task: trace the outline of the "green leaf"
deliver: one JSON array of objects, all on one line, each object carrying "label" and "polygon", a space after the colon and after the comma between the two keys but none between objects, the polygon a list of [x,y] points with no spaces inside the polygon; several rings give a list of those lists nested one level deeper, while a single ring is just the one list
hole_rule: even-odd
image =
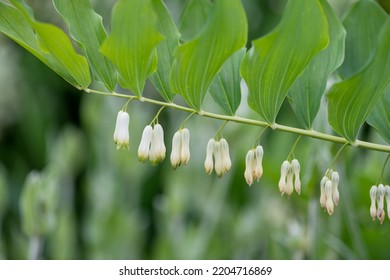
[{"label": "green leaf", "polygon": [[290,90],[288,95],[290,103],[301,125],[307,129],[312,129],[313,122],[318,112],[321,103],[321,99],[325,91],[329,76],[342,64],[344,57],[345,38],[346,32],[341,23],[335,15],[327,0],[320,0],[327,19],[329,31],[329,44],[327,48],[316,55],[314,58],[305,69],[303,75],[297,78]]},{"label": "green leaf", "polygon": [[370,114],[367,120],[367,123],[375,128],[382,137],[389,143],[390,143],[390,109],[389,111],[390,105],[390,84],[385,91],[382,97],[378,102]]},{"label": "green leaf", "polygon": [[212,9],[212,3],[208,0],[190,0],[187,5],[180,19],[179,25],[179,29],[181,34],[181,39],[186,42],[192,40],[202,29],[205,25]]},{"label": "green leaf", "polygon": [[247,24],[245,12],[240,0],[215,0],[214,5],[207,24],[199,34],[192,40],[180,46],[175,53],[175,58],[170,75],[171,91],[181,94],[189,106],[196,110],[200,111],[206,93],[212,81],[226,60],[234,53],[246,44],[247,34]]},{"label": "green leaf", "polygon": [[91,78],[88,63],[85,57],[76,53],[71,42],[64,32],[59,28],[50,24],[35,22],[34,27],[39,45],[46,59],[53,68],[70,83],[77,87],[87,88],[91,82]]},{"label": "green leaf", "polygon": [[259,114],[268,124],[273,124],[284,100],[290,88],[296,79],[303,71],[317,53],[324,49],[327,45],[329,40],[327,20],[324,12],[318,0],[292,0],[288,2],[282,19],[278,26],[269,34],[252,42],[253,45],[244,58],[241,68],[241,74],[248,86],[249,92],[248,102],[251,108]]},{"label": "green leaf", "polygon": [[343,78],[348,78],[361,71],[371,60],[374,53],[378,35],[388,16],[383,9],[371,0],[365,1],[358,1],[352,8],[343,22],[344,25],[347,31],[346,42],[346,48],[345,59],[343,64],[338,71]]},{"label": "green leaf", "polygon": [[107,37],[107,35],[103,26],[101,16],[94,12],[93,8],[89,0],[53,0],[55,7],[64,19],[69,29],[72,36],[81,46],[87,58],[92,70],[94,77],[105,85],[108,90],[113,91],[117,82],[117,75],[116,70],[110,61],[99,52],[100,45],[102,44]]},{"label": "green leaf", "polygon": [[158,17],[158,27],[160,32],[164,35],[166,39],[160,43],[157,47],[158,64],[156,70],[150,77],[153,84],[162,96],[167,102],[171,102],[175,94],[170,90],[169,75],[174,58],[174,53],[175,49],[179,46],[179,37],[180,35],[175,24],[164,3],[160,0],[152,0],[154,7]]},{"label": "green leaf", "polygon": [[53,25],[38,22],[31,16],[31,12],[25,8],[24,2],[20,1],[13,1],[17,8],[15,8],[0,2],[0,31],[4,33],[23,47],[25,48],[46,64],[71,84],[75,86],[84,88],[88,86],[91,81],[88,64],[85,58],[75,52],[71,42],[63,31]]},{"label": "green leaf", "polygon": [[355,141],[360,128],[377,102],[383,94],[390,81],[390,18],[388,18],[381,31],[378,44],[377,49],[370,63],[360,72],[347,80],[334,85],[331,89],[328,95],[328,109],[329,123],[335,131],[351,142]]},{"label": "green leaf", "polygon": [[240,85],[241,81],[240,72],[240,66],[243,58],[246,52],[246,48],[243,48],[238,51],[225,62],[222,67],[221,70],[214,79],[210,86],[209,90],[214,100],[221,108],[225,114],[234,116],[240,104],[241,100],[241,89]]},{"label": "green leaf", "polygon": [[23,14],[21,13],[15,8],[0,1],[0,31],[6,35],[24,48],[30,52],[46,64],[48,63],[42,53],[37,43],[34,31],[29,21],[25,18]]},{"label": "green leaf", "polygon": [[120,74],[120,83],[123,87],[131,90],[140,97],[143,91],[147,77],[156,70],[157,64],[156,45],[165,38],[157,31],[157,17],[151,0],[119,0],[114,6],[112,14],[112,28],[111,33],[101,47],[101,52],[113,62]]}]

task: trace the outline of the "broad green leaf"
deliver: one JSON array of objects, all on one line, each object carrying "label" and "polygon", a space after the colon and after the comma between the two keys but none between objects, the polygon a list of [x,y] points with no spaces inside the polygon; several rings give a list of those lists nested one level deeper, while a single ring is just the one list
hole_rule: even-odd
[{"label": "broad green leaf", "polygon": [[352,77],[333,86],[328,95],[328,109],[329,123],[335,131],[351,142],[355,141],[359,130],[373,108],[383,94],[390,81],[390,18],[388,18],[381,31],[376,51],[370,63],[360,72]]},{"label": "broad green leaf", "polygon": [[180,46],[175,53],[175,58],[170,75],[170,82],[172,91],[181,94],[189,106],[196,110],[200,111],[206,93],[212,81],[226,60],[234,53],[246,44],[247,34],[247,24],[245,12],[240,0],[214,0],[214,6],[207,24],[199,34],[192,40]]},{"label": "broad green leaf", "polygon": [[290,88],[298,76],[302,73],[313,57],[327,46],[329,40],[328,27],[326,16],[318,0],[291,0],[287,2],[284,14],[280,23],[272,32],[265,36],[252,42],[252,47],[245,56],[241,68],[241,74],[248,86],[249,92],[248,102],[251,108],[260,115],[261,118],[270,124],[274,123],[281,106]]},{"label": "broad green leaf", "polygon": [[341,23],[335,15],[327,0],[320,0],[327,18],[329,33],[329,44],[327,48],[316,55],[314,58],[305,69],[303,75],[297,78],[290,90],[288,95],[290,103],[301,125],[307,129],[311,129],[314,120],[318,112],[323,94],[324,94],[329,76],[333,72],[340,66],[343,61],[344,57],[345,37],[346,33]]},{"label": "broad green leaf", "polygon": [[24,48],[30,52],[46,64],[48,63],[45,58],[42,54],[40,49],[37,43],[34,31],[29,21],[15,8],[0,1],[0,31],[9,37]]},{"label": "broad green leaf", "polygon": [[25,4],[21,1],[13,1],[17,7],[15,8],[0,2],[0,30],[29,51],[37,57],[70,83],[75,86],[85,88],[91,83],[88,63],[84,57],[76,53],[70,40],[62,30],[50,24],[41,23],[34,20],[30,12],[25,9]]},{"label": "broad green leaf", "polygon": [[383,9],[374,2],[370,0],[358,1],[352,8],[343,22],[344,26],[347,31],[345,59],[343,64],[338,71],[343,78],[348,78],[361,71],[371,60],[374,53],[378,35],[388,16],[386,14]]},{"label": "broad green leaf", "polygon": [[377,103],[367,119],[367,123],[375,128],[382,137],[389,143],[390,143],[390,109],[389,111],[390,105],[390,84],[385,91],[382,97]]},{"label": "broad green leaf", "polygon": [[240,66],[243,58],[246,52],[246,48],[242,48],[230,57],[223,65],[220,71],[214,79],[210,86],[209,90],[214,100],[221,108],[225,114],[234,116],[240,104],[241,100],[241,89],[240,85],[241,81],[240,72]]},{"label": "broad green leaf", "polygon": [[192,40],[202,29],[205,25],[212,9],[212,3],[208,0],[190,0],[187,5],[180,19],[179,25],[179,29],[181,34],[181,39],[186,42]]},{"label": "broad green leaf", "polygon": [[91,78],[88,63],[85,57],[76,53],[70,40],[63,31],[54,25],[37,22],[35,22],[34,27],[37,37],[38,43],[45,57],[51,66],[55,69],[68,81],[76,87],[87,88],[91,82]]},{"label": "broad green leaf", "polygon": [[141,96],[144,88],[147,77],[156,70],[157,64],[156,45],[165,38],[157,31],[157,17],[151,0],[119,0],[114,6],[112,14],[112,28],[111,33],[101,47],[101,52],[111,60],[117,68],[120,76],[120,84],[125,88],[129,89],[134,92],[137,96]]},{"label": "broad green leaf", "polygon": [[158,28],[160,32],[164,35],[166,39],[160,43],[157,47],[158,64],[156,70],[150,77],[153,84],[162,96],[167,102],[171,102],[174,96],[174,95],[170,89],[169,79],[169,75],[174,58],[174,53],[175,49],[179,46],[179,37],[180,35],[174,22],[170,14],[162,0],[152,0],[154,7],[158,17]]},{"label": "broad green leaf", "polygon": [[96,13],[95,12],[89,0],[53,0],[55,7],[64,19],[69,29],[72,36],[81,46],[86,56],[91,67],[92,72],[95,78],[103,83],[108,90],[113,91],[117,82],[117,75],[116,70],[110,61],[99,52],[100,45],[102,44],[107,37],[107,35],[103,26],[101,16]]}]

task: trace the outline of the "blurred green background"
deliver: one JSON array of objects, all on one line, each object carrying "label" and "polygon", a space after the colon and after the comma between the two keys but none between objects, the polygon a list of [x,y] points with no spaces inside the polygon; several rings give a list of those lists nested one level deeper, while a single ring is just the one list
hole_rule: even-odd
[{"label": "blurred green background", "polygon": [[[277,185],[281,163],[286,159],[297,136],[279,132],[267,131],[261,139],[265,154],[263,163],[264,174],[260,182],[249,188],[243,179],[245,154],[251,147],[261,128],[252,127],[231,123],[224,129],[224,137],[228,140],[233,164],[230,173],[222,178],[206,175],[203,166],[207,142],[223,123],[219,121],[194,116],[187,123],[191,136],[191,159],[188,166],[172,170],[169,157],[172,136],[186,117],[186,113],[166,109],[160,116],[160,122],[164,127],[168,158],[157,167],[138,163],[137,150],[143,128],[151,121],[159,108],[155,105],[131,102],[129,106],[130,121],[130,151],[117,151],[112,139],[116,115],[124,104],[124,100],[87,94],[74,89],[38,60],[0,33],[0,258],[11,259],[39,258],[46,259],[390,259],[390,221],[386,218],[384,225],[371,221],[369,210],[369,189],[378,179],[386,154],[350,148],[344,150],[336,165],[341,177],[340,189],[341,201],[332,218],[319,207],[319,182],[340,146],[303,137],[294,153],[301,162],[302,196],[295,194],[289,199],[280,195]],[[279,21],[285,2],[281,0],[243,0],[247,13],[251,40],[271,30]],[[53,8],[51,1],[31,0],[26,2],[32,6],[38,19],[55,23],[64,28],[64,24]],[[110,13],[114,0],[96,0],[93,7],[104,17],[104,23],[109,31]],[[298,126],[295,117],[286,103],[279,114],[278,123]],[[187,1],[165,0],[173,16],[177,22]],[[332,0],[331,3],[341,19],[354,0]],[[371,129],[364,127],[360,139],[382,143],[382,139]],[[323,107],[316,124],[316,129],[330,133],[326,120],[326,111]],[[237,115],[257,118],[243,102]],[[145,97],[160,98],[149,84],[145,91]],[[220,112],[210,98],[206,106],[207,110]],[[388,166],[385,172],[386,183],[390,183],[390,171]],[[183,103],[177,96],[174,102]],[[388,0],[379,1],[388,6]]]}]

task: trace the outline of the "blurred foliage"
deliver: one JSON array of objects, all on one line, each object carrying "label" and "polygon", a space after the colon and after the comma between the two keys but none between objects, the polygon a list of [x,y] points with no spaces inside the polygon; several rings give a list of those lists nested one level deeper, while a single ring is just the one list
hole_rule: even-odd
[{"label": "blurred foliage", "polygon": [[[390,223],[387,219],[382,226],[370,219],[368,189],[376,182],[386,155],[376,152],[346,148],[336,164],[341,177],[340,190],[341,201],[332,218],[322,211],[319,204],[319,182],[340,146],[304,137],[299,143],[294,155],[301,161],[302,196],[281,197],[277,185],[281,164],[286,158],[297,136],[268,130],[261,139],[265,151],[263,178],[249,189],[243,177],[245,155],[260,131],[256,128],[230,123],[223,132],[229,143],[233,165],[229,174],[220,179],[214,175],[206,176],[203,167],[206,144],[221,125],[221,121],[192,117],[187,124],[191,133],[191,160],[188,166],[173,171],[168,160],[156,167],[139,163],[136,154],[142,130],[153,118],[159,108],[149,104],[130,103],[130,151],[117,151],[112,140],[116,114],[123,105],[123,100],[94,96],[75,90],[44,65],[6,37],[0,35],[0,184],[0,259],[25,259],[31,255],[35,235],[40,236],[40,257],[45,259],[390,259],[390,245],[387,241],[390,231]],[[283,0],[243,0],[249,22],[249,40],[266,33],[277,24],[285,3]],[[170,152],[171,138],[187,114],[167,109],[160,116],[160,123],[164,126],[166,149]],[[63,26],[61,19],[54,11],[50,1],[31,0],[27,2],[33,7],[37,17]],[[102,14],[107,28],[111,8],[114,1],[92,1],[98,13]],[[284,103],[278,122],[298,126],[293,111]],[[177,23],[186,1],[166,0],[168,6]],[[43,205],[26,209],[25,197],[34,194],[35,189],[44,194],[40,199]],[[332,0],[338,14],[343,16],[352,1]],[[372,129],[363,130],[362,140],[384,142]],[[317,130],[329,131],[326,120],[319,117],[314,125]],[[238,115],[256,118],[253,112],[242,106],[238,110]],[[151,86],[147,85],[144,96],[159,98]],[[39,181],[34,187],[30,184],[31,172],[39,175]],[[37,222],[29,225],[24,218],[31,214]],[[385,171],[386,182],[390,182],[390,171],[388,166]],[[211,111],[219,111],[206,99],[205,102]],[[321,116],[325,116],[323,106]]]}]

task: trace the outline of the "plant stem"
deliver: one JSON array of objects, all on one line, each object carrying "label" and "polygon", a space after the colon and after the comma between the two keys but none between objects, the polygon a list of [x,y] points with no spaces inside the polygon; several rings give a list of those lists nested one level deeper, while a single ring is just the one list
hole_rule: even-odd
[{"label": "plant stem", "polygon": [[390,145],[384,145],[363,141],[357,140],[353,143],[351,143],[345,138],[311,130],[307,130],[283,125],[275,123],[270,126],[267,122],[235,116],[230,116],[201,111],[197,111],[191,108],[175,104],[143,97],[139,97],[132,95],[116,93],[115,92],[111,93],[89,89],[84,89],[85,92],[108,96],[128,99],[130,98],[149,103],[161,106],[165,106],[170,108],[195,114],[205,117],[250,125],[261,127],[270,127],[274,130],[297,134],[330,142],[349,145],[356,147],[372,150],[383,152],[390,153]]},{"label": "plant stem", "polygon": [[302,136],[303,135],[299,135],[292,148],[287,158],[289,161],[291,156],[295,157],[294,155],[294,151],[296,147]]},{"label": "plant stem", "polygon": [[385,180],[384,179],[383,177],[385,168],[390,158],[390,154],[389,153],[383,165],[380,177],[377,183],[377,185]]}]

